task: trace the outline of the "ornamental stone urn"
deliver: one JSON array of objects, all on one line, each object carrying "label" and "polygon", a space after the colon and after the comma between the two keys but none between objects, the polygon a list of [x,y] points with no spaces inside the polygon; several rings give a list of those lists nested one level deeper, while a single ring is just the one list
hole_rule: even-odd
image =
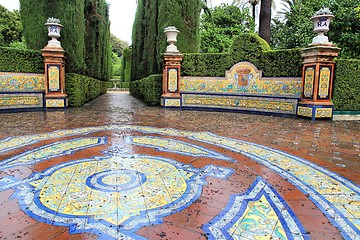
[{"label": "ornamental stone urn", "polygon": [[164,28],[164,33],[165,33],[167,37],[167,42],[170,44],[167,47],[166,52],[169,53],[180,53],[175,45],[175,44],[177,41],[177,36],[180,31],[175,28],[177,27],[171,26]]},{"label": "ornamental stone urn", "polygon": [[48,29],[48,36],[52,38],[52,39],[48,41],[48,46],[59,47],[61,47],[61,45],[60,41],[56,40],[60,37],[60,32],[61,30],[64,26],[60,24],[60,20],[55,18],[48,18],[46,23],[45,24],[45,25]]},{"label": "ornamental stone urn", "polygon": [[324,8],[322,9],[321,9],[317,12],[315,14],[311,19],[313,22],[314,26],[314,30],[318,35],[314,37],[312,42],[311,45],[322,44],[331,44],[328,39],[328,37],[324,35],[325,33],[329,31],[330,20],[334,18],[334,16],[328,8]]}]

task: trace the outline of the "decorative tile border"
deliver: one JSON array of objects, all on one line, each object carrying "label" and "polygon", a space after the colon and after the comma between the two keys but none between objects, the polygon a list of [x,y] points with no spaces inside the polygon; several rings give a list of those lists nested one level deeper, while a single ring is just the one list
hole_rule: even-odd
[{"label": "decorative tile border", "polygon": [[41,140],[58,138],[65,136],[71,136],[106,130],[121,131],[137,131],[148,134],[157,134],[171,136],[187,137],[187,138],[225,148],[242,154],[266,166],[281,176],[287,179],[305,194],[309,195],[309,199],[321,210],[334,226],[338,228],[345,239],[357,239],[360,235],[360,228],[358,212],[360,212],[360,187],[343,177],[305,160],[283,152],[252,143],[219,136],[205,132],[192,132],[160,128],[141,126],[121,126],[113,125],[111,126],[106,126],[65,130],[35,135],[16,137],[4,139],[0,143],[0,152],[2,152],[22,146],[28,145]]},{"label": "decorative tile border", "polygon": [[97,146],[102,144],[106,144],[108,138],[104,137],[98,138],[81,138],[68,140],[57,142],[37,148],[31,150],[21,154],[8,159],[6,159],[0,162],[0,170],[17,166],[30,165],[47,160],[53,158],[61,156],[68,155],[80,150]]},{"label": "decorative tile border", "polygon": [[134,233],[143,226],[162,223],[162,218],[169,215],[182,210],[194,202],[200,195],[207,176],[225,179],[232,174],[233,170],[209,165],[202,169],[198,169],[169,159],[138,155],[130,156],[112,156],[74,161],[58,165],[42,172],[34,174],[25,182],[16,188],[16,193],[15,197],[19,199],[20,207],[26,214],[39,221],[58,226],[66,226],[70,227],[69,233],[91,232],[109,238],[120,239],[144,239]]},{"label": "decorative tile border", "polygon": [[43,108],[44,103],[43,102],[43,93],[23,93],[13,94],[3,93],[5,94],[0,94],[0,110],[20,109],[29,108]]},{"label": "decorative tile border", "polygon": [[0,92],[34,92],[45,91],[44,78],[44,74],[26,73],[0,72]]},{"label": "decorative tile border", "polygon": [[251,111],[270,112],[288,114],[296,114],[297,99],[289,99],[269,98],[265,98],[246,96],[232,96],[212,95],[190,94],[182,94],[182,106],[184,107],[215,108],[234,110]]},{"label": "decorative tile border", "polygon": [[270,184],[266,182],[260,177],[258,177],[247,192],[243,195],[232,195],[225,209],[217,216],[207,224],[202,227],[210,240],[251,239],[260,239],[264,238],[269,239],[310,239],[297,218],[285,201]]},{"label": "decorative tile border", "polygon": [[163,151],[176,153],[190,156],[199,157],[203,157],[219,159],[227,161],[235,162],[236,161],[226,156],[199,146],[181,141],[168,138],[151,137],[145,136],[139,137],[129,137],[129,142],[136,145],[141,146],[157,149],[159,151]]}]

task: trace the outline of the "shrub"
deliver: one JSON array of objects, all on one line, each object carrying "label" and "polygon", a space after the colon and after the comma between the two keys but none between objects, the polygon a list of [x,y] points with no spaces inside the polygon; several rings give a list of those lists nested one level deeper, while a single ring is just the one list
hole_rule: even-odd
[{"label": "shrub", "polygon": [[335,76],[334,84],[333,97],[333,101],[335,108],[335,110],[340,111],[360,111],[360,60],[350,60],[340,59],[337,60]]},{"label": "shrub", "polygon": [[268,77],[278,77],[301,76],[302,72],[302,64],[301,51],[298,49],[271,50],[267,42],[256,35],[252,34],[242,34],[234,39],[234,42],[229,53],[198,53],[184,54],[184,58],[182,64],[182,75],[187,76],[205,76],[220,77],[225,75],[225,71],[231,68],[236,63],[243,61],[248,61],[253,63],[259,70],[263,70],[263,76]]},{"label": "shrub", "polygon": [[129,88],[129,82],[122,82],[121,84],[121,88]]},{"label": "shrub", "polygon": [[42,56],[41,51],[27,50],[22,49],[8,48],[0,47],[0,71],[9,72],[13,72],[36,73],[44,73],[44,64]]},{"label": "shrub", "polygon": [[100,95],[106,93],[107,85],[108,82],[95,79],[85,76],[73,73],[67,73],[66,76],[66,81],[65,88],[66,86],[66,91],[69,97],[69,106],[78,107],[83,106],[87,102],[94,99]]},{"label": "shrub", "polygon": [[162,75],[160,74],[154,74],[156,75],[151,75],[146,78],[130,82],[130,93],[135,97],[144,100],[145,103],[151,106],[156,106],[160,105],[162,86]]}]

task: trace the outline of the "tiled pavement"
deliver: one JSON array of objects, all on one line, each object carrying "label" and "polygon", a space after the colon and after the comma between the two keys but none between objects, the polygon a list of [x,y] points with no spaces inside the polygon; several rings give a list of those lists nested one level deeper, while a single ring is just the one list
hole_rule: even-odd
[{"label": "tiled pavement", "polygon": [[360,239],[360,122],[349,122],[311,121],[302,119],[232,113],[183,111],[147,107],[126,93],[111,92],[80,108],[69,109],[64,112],[37,112],[0,114],[0,239],[145,239]]}]

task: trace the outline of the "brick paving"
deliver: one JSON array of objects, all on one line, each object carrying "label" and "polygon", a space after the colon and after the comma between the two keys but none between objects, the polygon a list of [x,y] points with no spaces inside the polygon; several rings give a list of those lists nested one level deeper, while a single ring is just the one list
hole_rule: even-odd
[{"label": "brick paving", "polygon": [[[239,232],[240,239],[256,239],[254,233],[269,239],[282,239],[276,233],[274,224],[269,232],[262,235],[260,230],[273,219],[265,214],[259,215],[268,222],[263,225],[252,225],[246,234],[239,217],[228,222],[237,227],[226,229],[228,235],[217,235],[207,229],[216,228],[215,222],[230,209],[235,196],[245,196],[259,178],[270,188],[269,197],[274,191],[280,202],[285,201],[284,209],[288,209],[297,224],[302,239],[360,239],[359,228],[360,197],[357,192],[360,182],[360,121],[330,122],[304,119],[222,112],[185,111],[148,107],[124,92],[109,92],[81,108],[71,108],[64,112],[54,111],[1,114],[0,138],[27,136],[24,141],[45,133],[50,135],[34,141],[0,152],[0,160],[5,161],[12,158],[17,160],[26,153],[34,154],[23,163],[10,167],[0,166],[0,178],[7,181],[9,176],[20,182],[10,187],[0,183],[0,239],[90,239],[107,238],[124,239],[128,238],[141,239],[225,239],[233,237]],[[101,176],[94,170],[91,177],[98,177],[94,184],[104,188],[114,185],[116,198],[110,198],[109,208],[114,207],[114,221],[110,212],[91,215],[93,196],[86,195],[90,201],[84,214],[76,213],[68,207],[80,208],[84,200],[79,196],[73,197],[61,212],[61,206],[71,192],[67,187],[72,186],[75,172],[66,180],[66,189],[56,195],[48,189],[34,187],[37,180],[46,186],[50,181],[50,176],[71,166],[80,160],[104,156],[109,149],[120,152],[110,164],[124,164],[116,158],[122,154],[134,155],[136,159],[143,155],[157,159],[165,158],[180,164],[174,166],[187,169],[184,164],[190,164],[193,174],[198,170],[204,171],[210,165],[216,168],[213,175],[209,174],[190,188],[197,193],[181,207],[168,200],[162,205],[159,199],[152,209],[150,199],[153,195],[131,201],[117,194],[130,185],[119,184],[119,176],[112,178],[112,174]],[[76,138],[99,138],[106,137],[106,143],[77,149],[72,152],[61,153],[32,162],[36,153],[47,146]],[[279,167],[291,160],[297,162],[297,157],[315,164],[310,166],[319,182],[304,177],[306,172],[298,172],[293,164],[283,173],[276,168],[277,164],[265,165],[271,161],[277,161],[276,154],[284,158]],[[132,217],[125,221],[121,211],[122,201],[130,206],[145,201],[144,216],[136,222]],[[287,217],[282,212],[277,214],[276,221],[282,223],[287,239],[297,235],[290,223],[286,223]],[[322,195],[330,202],[330,208],[334,208],[346,220],[342,226],[321,201]],[[57,130],[82,129],[95,126],[97,131],[85,131],[80,134],[66,134],[55,137]],[[333,173],[339,174],[342,182],[330,182],[322,184],[326,176],[316,174],[323,169],[328,177]],[[171,179],[171,175],[161,175],[164,185],[156,185],[156,189],[165,186],[167,194],[174,198],[166,179]],[[203,136],[198,132],[210,132],[215,134],[212,142]],[[224,168],[232,171],[225,178],[217,176]],[[135,186],[146,192],[145,183],[139,183],[135,175]],[[258,197],[241,203],[253,207]],[[133,140],[146,141],[145,145],[129,143],[129,136]],[[43,172],[46,177],[38,179],[32,173]],[[334,196],[346,197],[347,203],[336,200]],[[183,147],[176,150],[170,148],[174,142]],[[200,155],[184,153],[184,151],[201,151]],[[92,168],[92,162],[87,162],[83,169]],[[175,129],[173,133],[163,132],[167,128]],[[340,192],[336,192],[339,184],[344,184]],[[137,222],[138,227],[130,227],[130,223]],[[135,162],[126,172],[137,167]],[[98,160],[97,169],[101,168],[102,161]],[[236,213],[245,217],[247,211]],[[158,216],[156,220],[151,220],[151,214]],[[159,146],[160,139],[166,142]],[[123,126],[134,126],[124,130]],[[44,199],[56,205],[47,204]],[[54,182],[54,186],[64,183]],[[354,187],[347,191],[351,183]],[[78,219],[86,221],[79,224]],[[166,209],[172,210],[165,214]],[[29,188],[28,193],[24,186]]]}]

